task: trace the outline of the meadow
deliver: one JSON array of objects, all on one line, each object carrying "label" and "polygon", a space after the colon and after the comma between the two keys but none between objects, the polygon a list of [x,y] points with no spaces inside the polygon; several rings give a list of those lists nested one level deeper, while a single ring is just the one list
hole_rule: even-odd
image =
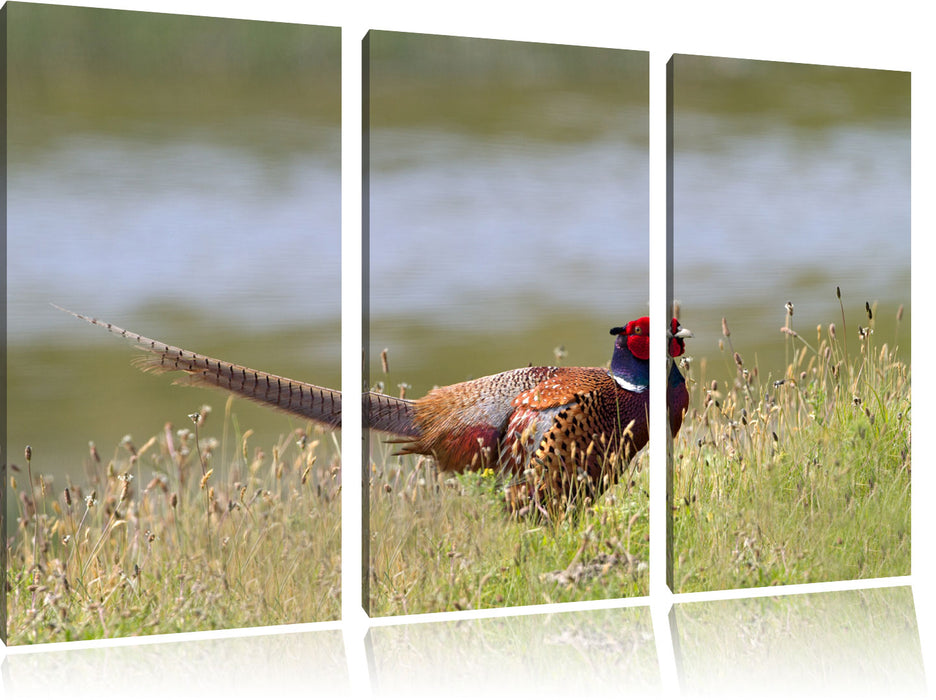
[{"label": "meadow", "polygon": [[8,644],[40,643],[331,620],[340,617],[340,454],[336,436],[298,428],[269,447],[254,443],[251,430],[241,430],[229,398],[220,421],[206,405],[192,415],[189,426],[177,429],[167,423],[163,431],[140,443],[127,435],[108,456],[90,443],[82,474],[55,478],[44,469],[42,446],[24,448],[24,462],[12,465],[8,473],[18,515],[7,540]]},{"label": "meadow", "polygon": [[553,523],[541,518],[511,516],[507,509],[501,478],[491,470],[454,474],[438,473],[430,459],[384,455],[371,463],[370,518],[370,614],[376,616],[528,605],[639,596],[648,594],[649,539],[647,453],[643,453],[629,465],[627,475],[595,503],[588,503]]},{"label": "meadow", "polygon": [[722,319],[721,357],[682,360],[681,365],[689,383],[692,403],[672,452],[674,488],[673,515],[674,591],[682,592],[905,575],[910,573],[911,396],[910,368],[896,344],[903,313],[902,304],[886,325],[894,328],[893,336],[876,334],[877,305],[865,304],[863,324],[848,323],[840,291],[836,289],[842,316],[808,329],[795,325],[795,307],[788,303],[784,322],[775,336],[787,363],[777,371],[764,371],[744,348],[733,346],[729,319]]}]

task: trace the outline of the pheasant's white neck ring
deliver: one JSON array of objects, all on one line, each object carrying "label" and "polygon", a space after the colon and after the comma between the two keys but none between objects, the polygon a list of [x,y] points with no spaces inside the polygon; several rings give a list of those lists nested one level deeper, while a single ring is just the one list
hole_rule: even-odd
[{"label": "pheasant's white neck ring", "polygon": [[622,377],[616,375],[612,375],[616,383],[624,389],[631,392],[638,393],[642,393],[648,389],[648,384],[637,384],[630,382]]}]

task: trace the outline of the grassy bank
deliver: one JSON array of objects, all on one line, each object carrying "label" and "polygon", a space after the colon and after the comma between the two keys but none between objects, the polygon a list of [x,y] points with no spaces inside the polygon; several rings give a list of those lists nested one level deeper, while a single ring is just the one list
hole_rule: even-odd
[{"label": "grassy bank", "polygon": [[[902,575],[910,572],[910,369],[887,342],[874,334],[876,308],[866,305],[866,326],[845,326],[844,313],[825,327],[795,328],[792,306],[776,339],[789,360],[784,370],[767,373],[748,360],[744,347],[733,347],[729,322],[724,322],[720,361],[734,366],[735,377],[729,385],[713,379],[709,360],[697,360],[684,364],[694,401],[674,447],[674,585],[679,592]],[[897,311],[898,326],[903,309]]]},{"label": "grassy bank", "polygon": [[647,454],[645,450],[629,465],[627,474],[602,497],[553,523],[528,517],[512,518],[506,509],[502,480],[492,470],[458,475],[438,473],[430,459],[392,456],[390,447],[376,443],[371,468],[370,511],[370,578],[371,614],[377,616],[526,605],[639,596],[648,594],[649,531]]},{"label": "grassy bank", "polygon": [[[51,642],[338,619],[340,611],[340,466],[331,438],[297,429],[268,450],[251,442],[251,431],[240,432],[229,403],[221,422],[204,407],[190,426],[177,431],[170,426],[141,444],[128,437],[115,447],[110,460],[93,447],[85,460],[85,474],[55,479],[43,473],[41,445],[27,452],[25,462],[9,470],[11,491],[16,496],[18,517],[8,542],[8,640],[10,644]],[[213,437],[213,425],[222,432],[220,438]]]}]

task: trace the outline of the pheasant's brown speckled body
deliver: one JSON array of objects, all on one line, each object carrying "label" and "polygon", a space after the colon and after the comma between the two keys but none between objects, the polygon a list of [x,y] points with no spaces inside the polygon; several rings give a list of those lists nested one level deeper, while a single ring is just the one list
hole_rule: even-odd
[{"label": "pheasant's brown speckled body", "polygon": [[433,390],[411,404],[418,436],[403,447],[402,452],[432,455],[442,470],[460,471],[494,467],[510,477],[508,495],[515,508],[530,500],[550,506],[581,491],[595,496],[616,480],[620,467],[648,442],[649,374],[649,320],[645,317],[611,331],[616,337],[610,369],[591,367],[533,367],[517,369]]},{"label": "pheasant's brown speckled body", "polygon": [[632,456],[648,442],[647,419],[649,392],[628,390],[619,385],[606,368],[585,368],[527,367],[435,389],[415,403],[415,421],[421,436],[402,451],[433,455],[442,470],[461,471],[492,466],[512,475],[514,484],[525,482],[534,492],[567,493],[578,483],[593,489],[614,480],[616,470],[609,468]]}]

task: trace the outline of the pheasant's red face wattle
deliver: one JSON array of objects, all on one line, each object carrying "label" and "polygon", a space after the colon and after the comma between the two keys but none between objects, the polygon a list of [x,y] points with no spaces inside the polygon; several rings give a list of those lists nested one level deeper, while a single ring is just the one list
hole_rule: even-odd
[{"label": "pheasant's red face wattle", "polygon": [[649,317],[643,317],[630,322],[621,330],[621,334],[625,335],[628,349],[637,358],[643,360],[648,360],[650,355],[649,332]]}]

